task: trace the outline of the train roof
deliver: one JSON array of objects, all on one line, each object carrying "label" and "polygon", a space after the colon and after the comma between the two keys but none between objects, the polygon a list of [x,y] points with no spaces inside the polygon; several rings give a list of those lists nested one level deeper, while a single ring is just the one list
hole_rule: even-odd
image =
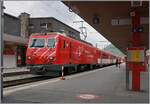
[{"label": "train roof", "polygon": [[101,50],[103,52],[107,54],[113,55],[115,57],[122,58],[124,57],[118,56],[112,53],[107,51]]},{"label": "train roof", "polygon": [[[64,33],[56,32],[49,32],[45,33],[32,33],[31,36],[39,36],[44,35],[42,36],[49,35],[60,35],[68,37],[74,39],[74,38],[68,36]],[[85,43],[91,46],[94,46],[92,44],[83,40],[79,39],[78,41],[84,42]],[[77,40],[76,38],[75,40]]]},{"label": "train roof", "polygon": [[49,35],[62,35],[64,33],[56,32],[47,32],[43,33],[32,33],[31,36],[34,36],[41,35],[39,36],[44,35],[42,36]]},{"label": "train roof", "polygon": [[94,46],[92,44],[88,42],[83,40],[78,40],[80,41],[92,46]]}]

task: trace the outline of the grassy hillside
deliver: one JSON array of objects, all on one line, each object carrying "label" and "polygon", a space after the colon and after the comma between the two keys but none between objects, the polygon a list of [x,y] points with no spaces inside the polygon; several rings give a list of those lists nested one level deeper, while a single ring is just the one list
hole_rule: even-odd
[{"label": "grassy hillside", "polygon": [[109,45],[103,49],[103,50],[113,53],[115,55],[121,56],[125,56],[119,49],[114,46],[114,45],[111,44]]}]

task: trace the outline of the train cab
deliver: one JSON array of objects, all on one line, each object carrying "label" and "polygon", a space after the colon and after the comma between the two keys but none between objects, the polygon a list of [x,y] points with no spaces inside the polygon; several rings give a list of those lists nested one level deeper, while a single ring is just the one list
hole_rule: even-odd
[{"label": "train cab", "polygon": [[56,35],[45,36],[41,36],[35,35],[37,36],[31,36],[29,42],[28,49],[27,47],[26,59],[26,63],[29,65],[35,64],[38,65],[43,64],[47,64],[51,63],[52,59],[53,61],[55,57],[55,49],[57,48],[55,44],[56,44],[56,39],[58,39],[54,36]]}]

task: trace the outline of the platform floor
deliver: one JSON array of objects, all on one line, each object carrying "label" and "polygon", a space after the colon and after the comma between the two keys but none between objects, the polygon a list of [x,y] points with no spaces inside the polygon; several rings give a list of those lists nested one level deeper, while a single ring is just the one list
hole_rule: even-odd
[{"label": "platform floor", "polygon": [[3,73],[8,73],[21,72],[28,71],[30,70],[25,67],[15,67],[17,68],[13,68],[3,69]]},{"label": "platform floor", "polygon": [[66,77],[66,80],[61,80],[58,78],[56,78],[40,82],[36,82],[31,84],[27,84],[16,87],[15,87],[4,89],[4,97],[3,102],[6,103],[58,103],[147,103],[149,102],[148,83],[148,74],[144,73],[144,83],[144,90],[140,92],[137,92],[126,90],[125,85],[125,66],[126,65],[122,64],[120,69],[113,66],[106,67],[95,70],[69,76]]}]

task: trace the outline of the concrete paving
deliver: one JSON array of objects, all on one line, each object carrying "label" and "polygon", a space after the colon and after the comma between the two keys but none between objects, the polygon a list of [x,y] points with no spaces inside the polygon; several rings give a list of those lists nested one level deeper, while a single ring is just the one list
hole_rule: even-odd
[{"label": "concrete paving", "polygon": [[140,92],[137,92],[126,90],[125,85],[125,66],[126,65],[122,64],[120,69],[113,66],[103,68],[96,70],[91,71],[73,75],[69,76],[66,77],[66,80],[61,80],[57,78],[48,80],[44,82],[38,82],[26,85],[22,85],[22,87],[15,88],[5,89],[3,102],[6,103],[37,103],[35,102],[44,103],[148,103],[149,101],[148,85],[148,74],[145,74],[147,77],[142,77],[145,78],[144,82],[144,90]]},{"label": "concrete paving", "polygon": [[18,72],[28,71],[30,70],[25,67],[16,67],[14,68],[9,68],[3,69],[4,74],[5,73],[9,73]]},{"label": "concrete paving", "polygon": [[26,74],[22,75],[19,75],[15,76],[5,77],[4,76],[3,81],[11,81],[23,79],[37,77],[41,75]]}]

